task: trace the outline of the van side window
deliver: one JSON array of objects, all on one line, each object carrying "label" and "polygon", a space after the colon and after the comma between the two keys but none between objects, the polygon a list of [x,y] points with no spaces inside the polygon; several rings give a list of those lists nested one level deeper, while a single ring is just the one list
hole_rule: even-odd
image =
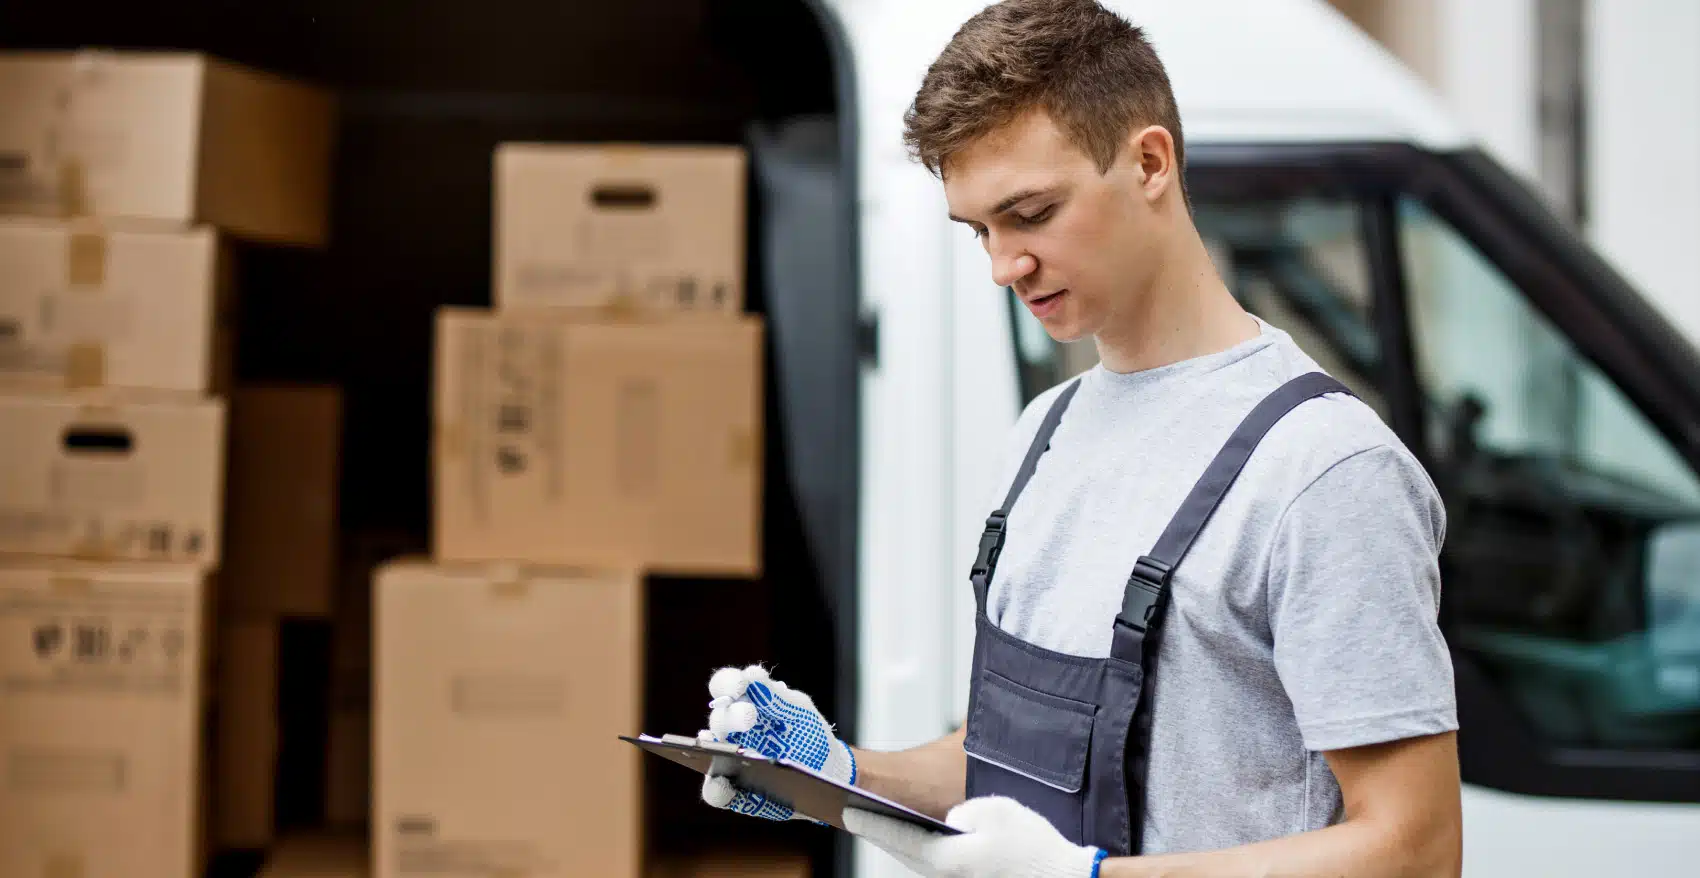
[{"label": "van side window", "polygon": [[1446,501],[1449,525],[1443,560],[1443,613],[1452,646],[1476,659],[1531,730],[1554,746],[1624,749],[1700,749],[1700,477],[1616,385],[1574,349],[1465,238],[1412,199],[1398,206],[1399,241],[1404,263],[1411,334],[1435,476]]}]

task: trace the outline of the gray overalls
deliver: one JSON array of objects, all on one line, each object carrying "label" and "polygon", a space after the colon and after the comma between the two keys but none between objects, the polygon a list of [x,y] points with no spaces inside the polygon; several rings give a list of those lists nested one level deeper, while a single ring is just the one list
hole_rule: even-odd
[{"label": "gray overalls", "polygon": [[977,605],[977,629],[967,731],[967,796],[1008,795],[1043,815],[1071,842],[1100,847],[1113,856],[1140,853],[1150,739],[1152,691],[1161,632],[1173,573],[1267,431],[1298,404],[1322,394],[1351,392],[1332,377],[1314,371],[1284,384],[1254,407],[1214,458],[1148,553],[1138,558],[1127,583],[1122,609],[1114,621],[1110,657],[1101,659],[1067,655],[1032,645],[1000,630],[986,615],[987,594],[1004,541],[1009,513],[1036,468],[1078,386],[1078,380],[1064,389],[1047,413],[1001,507],[989,518],[971,574]]}]

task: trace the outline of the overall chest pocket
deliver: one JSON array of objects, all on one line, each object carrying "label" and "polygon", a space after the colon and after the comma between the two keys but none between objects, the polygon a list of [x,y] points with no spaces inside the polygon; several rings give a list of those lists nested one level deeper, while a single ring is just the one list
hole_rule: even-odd
[{"label": "overall chest pocket", "polygon": [[1013,798],[1046,817],[1064,836],[1077,843],[1081,839],[1086,780],[1095,711],[1094,705],[1053,695],[1023,685],[988,669],[982,669],[965,740],[969,797],[1000,795]]}]

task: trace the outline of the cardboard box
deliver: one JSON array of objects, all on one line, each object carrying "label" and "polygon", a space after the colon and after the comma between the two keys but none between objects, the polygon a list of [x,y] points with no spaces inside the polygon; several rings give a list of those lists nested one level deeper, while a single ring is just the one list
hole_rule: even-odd
[{"label": "cardboard box", "polygon": [[140,388],[197,392],[217,391],[227,385],[232,366],[228,260],[211,228],[145,231],[112,229],[93,223],[8,218],[0,221],[0,386],[36,391],[55,391],[88,387]]},{"label": "cardboard box", "polygon": [[223,608],[234,617],[275,615],[326,617],[332,612],[338,571],[338,521],[342,409],[341,392],[333,386],[276,386],[237,387],[230,398],[227,508],[221,579]]},{"label": "cardboard box", "polygon": [[586,875],[633,878],[641,874],[643,857],[640,751],[616,738],[635,731],[642,718],[644,590],[636,571],[595,574],[498,564],[437,566],[421,562],[396,562],[381,569],[376,583],[375,770],[373,831],[377,875],[386,878],[442,872],[453,862],[460,873],[552,878]]},{"label": "cardboard box", "polygon": [[674,855],[657,858],[648,871],[648,878],[810,878],[811,866],[808,858],[792,853],[749,851],[727,851],[687,855]]},{"label": "cardboard box", "polygon": [[326,240],[327,206],[334,120],[332,99],[323,91],[197,54],[87,51],[71,52],[23,52],[0,53],[0,181],[0,212],[55,216],[82,216],[210,224],[244,238],[277,243],[322,245]]},{"label": "cardboard box", "polygon": [[260,849],[274,842],[275,812],[274,808],[278,742],[278,713],[279,631],[276,622],[268,620],[227,620],[220,624],[216,666],[215,711],[216,715],[212,838],[219,849]]},{"label": "cardboard box", "polygon": [[290,837],[278,843],[257,878],[366,878],[371,874],[369,847],[364,838],[356,835],[312,834]]},{"label": "cardboard box", "polygon": [[631,323],[590,323],[446,308],[438,322],[434,427],[434,555],[445,560],[513,560],[597,567],[638,567],[657,572],[702,575],[753,575],[759,571],[762,458],[762,327],[757,319]]},{"label": "cardboard box", "polygon": [[92,393],[59,397],[0,394],[0,554],[52,555],[101,560],[190,561],[211,569],[218,564],[224,468],[225,409],[222,401],[175,396],[123,397]]},{"label": "cardboard box", "polygon": [[533,144],[511,143],[499,145],[495,155],[495,301],[500,308],[617,306],[726,314],[742,312],[745,296],[746,154],[738,147]]},{"label": "cardboard box", "polygon": [[371,803],[372,747],[372,719],[369,710],[333,710],[330,716],[327,743],[325,821],[327,825],[335,827],[361,826],[369,823]]},{"label": "cardboard box", "polygon": [[99,565],[46,560],[28,563],[0,562],[0,760],[6,781],[0,784],[0,874],[13,878],[179,878],[202,873],[201,747],[203,708],[204,574],[192,565]]}]

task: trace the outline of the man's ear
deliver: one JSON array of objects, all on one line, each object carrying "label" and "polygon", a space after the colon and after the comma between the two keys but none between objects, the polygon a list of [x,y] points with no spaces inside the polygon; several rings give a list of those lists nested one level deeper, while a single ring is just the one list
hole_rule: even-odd
[{"label": "man's ear", "polygon": [[1153,124],[1135,132],[1130,137],[1128,154],[1135,166],[1142,194],[1151,202],[1156,202],[1176,183],[1177,169],[1173,137],[1165,127]]}]

